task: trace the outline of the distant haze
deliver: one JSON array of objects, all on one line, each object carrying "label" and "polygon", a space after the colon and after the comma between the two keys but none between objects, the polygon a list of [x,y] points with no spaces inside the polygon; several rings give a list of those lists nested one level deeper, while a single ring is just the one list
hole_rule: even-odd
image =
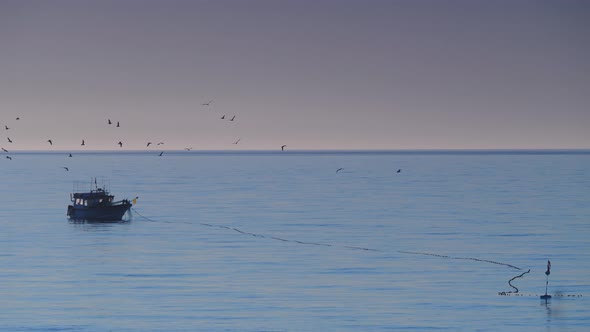
[{"label": "distant haze", "polygon": [[590,1],[390,1],[311,0],[191,1],[108,0],[102,1],[38,1],[2,0],[0,10],[0,146],[10,150],[122,149],[116,143],[121,141],[124,149],[145,149],[147,142],[154,142],[148,149],[277,149],[286,144],[285,150],[304,149],[457,149],[590,148]]}]

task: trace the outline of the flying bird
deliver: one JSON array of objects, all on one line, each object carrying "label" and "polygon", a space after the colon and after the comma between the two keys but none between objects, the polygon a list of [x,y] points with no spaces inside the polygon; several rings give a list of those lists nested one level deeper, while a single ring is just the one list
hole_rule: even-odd
[{"label": "flying bird", "polygon": [[1,150],[7,153],[9,152],[4,148],[1,148]]},{"label": "flying bird", "polygon": [[186,151],[191,151],[192,149],[192,147],[188,148],[185,148]]},{"label": "flying bird", "polygon": [[202,106],[210,106],[210,104],[214,101],[212,100],[208,101],[210,102],[204,103],[203,102]]},{"label": "flying bird", "polygon": [[72,154],[70,152],[69,157],[72,157]]},{"label": "flying bird", "polygon": [[8,156],[6,156],[7,159],[12,160],[12,157]]},{"label": "flying bird", "polygon": [[234,121],[234,120],[236,116],[234,115],[230,120],[230,121]]},{"label": "flying bird", "polygon": [[239,143],[241,139],[239,139],[235,142],[232,143],[234,144],[238,144]]},{"label": "flying bird", "polygon": [[81,145],[82,146],[86,145],[85,144],[85,142],[83,138]]},{"label": "flying bird", "polygon": [[17,117],[16,120],[20,120],[20,117]]},{"label": "flying bird", "polygon": [[164,142],[160,142],[156,144],[159,145],[157,146],[162,145],[164,144]]},{"label": "flying bird", "polygon": [[109,118],[108,120],[108,124],[111,125],[112,123],[112,122]]},{"label": "flying bird", "polygon": [[288,145],[282,145],[281,148],[282,151],[284,151],[284,148]]},{"label": "flying bird", "polygon": [[62,167],[67,171],[69,171],[69,168],[67,167]]},{"label": "flying bird", "polygon": [[5,130],[9,130],[10,128],[9,127],[5,125]]},{"label": "flying bird", "polygon": [[147,147],[149,147],[152,143],[153,142],[148,142],[146,146]]},{"label": "flying bird", "polygon": [[9,143],[13,143],[13,142],[8,136],[7,139]]},{"label": "flying bird", "polygon": [[398,168],[397,173],[401,173],[401,169],[399,169]]},{"label": "flying bird", "polygon": [[120,141],[116,144],[120,145],[121,149],[123,144],[121,141]]},{"label": "flying bird", "polygon": [[163,155],[163,151],[158,155],[161,156]]},{"label": "flying bird", "polygon": [[49,142],[50,145],[52,145],[52,141],[53,140],[49,139],[46,141]]},{"label": "flying bird", "polygon": [[225,115],[226,117],[225,113],[220,119],[225,119]]},{"label": "flying bird", "polygon": [[340,168],[336,170],[336,174],[337,173],[342,170],[344,169],[342,168]]},{"label": "flying bird", "polygon": [[119,121],[117,121],[117,123],[116,127],[120,127]]}]

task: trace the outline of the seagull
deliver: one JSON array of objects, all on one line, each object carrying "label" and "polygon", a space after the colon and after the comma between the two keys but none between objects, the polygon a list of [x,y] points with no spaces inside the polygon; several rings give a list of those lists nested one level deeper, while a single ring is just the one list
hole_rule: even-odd
[{"label": "seagull", "polygon": [[108,124],[111,125],[112,123],[112,122],[109,118],[108,120]]},{"label": "seagull", "polygon": [[147,147],[149,147],[152,143],[153,142],[148,142],[146,146]]},{"label": "seagull", "polygon": [[8,156],[6,156],[7,159],[12,160],[12,157]]},{"label": "seagull", "polygon": [[49,139],[46,141],[49,142],[50,145],[52,145],[52,141],[53,140]]},{"label": "seagull", "polygon": [[4,148],[1,148],[1,150],[7,153],[9,152]]},{"label": "seagull", "polygon": [[234,121],[234,120],[236,116],[234,115],[230,120],[230,121]]},{"label": "seagull", "polygon": [[163,151],[158,155],[161,156],[163,155]]},{"label": "seagull", "polygon": [[13,142],[8,136],[7,139],[9,143],[13,143]]},{"label": "seagull", "polygon": [[69,168],[67,167],[62,167],[67,171],[69,171]]},{"label": "seagull", "polygon": [[284,148],[288,145],[282,145],[281,148],[282,151],[284,151]]},{"label": "seagull", "polygon": [[120,145],[121,149],[123,144],[121,141],[120,141],[116,144]]},{"label": "seagull", "polygon": [[401,169],[399,169],[398,168],[397,173],[401,173]]},{"label": "seagull", "polygon": [[238,144],[239,143],[241,139],[238,139],[237,141],[232,144]]},{"label": "seagull", "polygon": [[210,102],[204,103],[203,102],[202,106],[210,106],[210,104],[214,101],[212,100],[208,101]]},{"label": "seagull", "polygon": [[225,114],[220,118],[221,119],[225,119]]},{"label": "seagull", "polygon": [[86,145],[85,144],[85,142],[83,138],[81,145],[82,146]]},{"label": "seagull", "polygon": [[119,121],[117,121],[117,123],[116,127],[120,127]]},{"label": "seagull", "polygon": [[5,130],[9,130],[10,128],[9,127],[5,125]]},{"label": "seagull", "polygon": [[342,170],[344,169],[342,168],[340,168],[336,170],[336,174],[337,173]]}]

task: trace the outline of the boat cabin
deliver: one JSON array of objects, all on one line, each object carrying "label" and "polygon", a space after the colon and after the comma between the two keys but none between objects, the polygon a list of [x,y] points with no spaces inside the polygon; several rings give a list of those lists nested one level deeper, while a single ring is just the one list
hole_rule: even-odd
[{"label": "boat cabin", "polygon": [[107,206],[113,204],[114,195],[109,195],[103,188],[99,188],[86,193],[75,193],[71,194],[71,201],[75,204],[73,205],[79,207],[83,206],[87,207],[100,206]]}]

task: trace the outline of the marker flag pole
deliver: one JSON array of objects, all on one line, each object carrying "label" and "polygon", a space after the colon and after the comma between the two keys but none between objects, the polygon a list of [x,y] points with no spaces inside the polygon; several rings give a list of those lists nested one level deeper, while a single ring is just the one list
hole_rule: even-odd
[{"label": "marker flag pole", "polygon": [[539,298],[547,300],[551,298],[551,296],[547,294],[548,284],[548,278],[550,274],[551,270],[551,264],[549,260],[548,259],[547,266],[547,270],[545,271],[546,277],[546,290],[545,295],[543,295]]}]

